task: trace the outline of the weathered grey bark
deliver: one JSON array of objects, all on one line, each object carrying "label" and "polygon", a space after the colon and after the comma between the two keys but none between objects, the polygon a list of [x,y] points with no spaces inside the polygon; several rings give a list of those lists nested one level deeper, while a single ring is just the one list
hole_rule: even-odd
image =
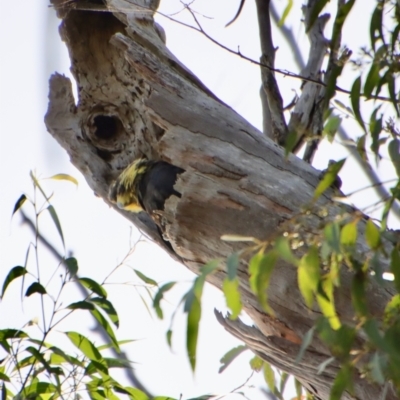
[{"label": "weathered grey bark", "polygon": [[[303,84],[301,96],[297,102],[289,122],[288,128],[290,132],[296,132],[296,145],[293,150],[296,152],[303,143],[305,138],[316,138],[317,144],[321,136],[323,125],[323,113],[325,109],[325,104],[322,106],[324,100],[325,88],[318,84],[306,81]],[[321,71],[323,60],[326,55],[328,42],[324,35],[324,29],[326,24],[330,17],[327,13],[319,16],[308,32],[310,47],[308,60],[300,75],[309,78],[316,80],[321,80]],[[307,5],[303,6],[303,12],[305,20],[305,26],[308,30],[311,11],[316,1],[314,0],[309,0]],[[310,156],[308,161],[311,162]]]},{"label": "weathered grey bark", "polygon": [[[175,187],[183,196],[168,199],[165,210],[166,232],[172,247],[166,246],[152,221],[144,214],[122,214],[196,274],[210,259],[223,258],[243,248],[246,244],[221,241],[221,235],[230,234],[256,237],[260,239],[273,238],[283,229],[289,229],[304,204],[309,203],[320,173],[294,156],[285,159],[281,148],[263,135],[231,109],[220,101],[167,50],[160,28],[154,25],[151,13],[137,6],[133,11],[131,4],[122,0],[110,0],[107,4],[122,12],[113,14],[84,11],[58,10],[62,19],[61,34],[69,49],[73,73],[77,81],[79,101],[75,106],[69,79],[56,74],[51,79],[46,125],[50,133],[68,152],[74,165],[82,172],[91,188],[108,203],[107,195],[110,184],[127,164],[142,154],[151,159],[163,159],[185,169]],[[306,351],[300,365],[294,363],[302,338],[320,314],[317,308],[310,310],[306,307],[298,290],[296,269],[280,261],[274,271],[268,294],[269,302],[275,313],[274,318],[266,314],[249,288],[246,262],[239,267],[240,287],[245,310],[255,322],[255,327],[218,317],[228,331],[240,338],[256,353],[274,365],[296,376],[312,392],[322,399],[328,398],[331,384],[339,368],[338,360],[329,364],[320,376],[316,372],[319,364],[331,356],[328,350],[316,337]],[[323,221],[341,213],[343,209],[332,201],[327,193],[317,205],[326,208],[327,218],[315,212],[297,219],[308,235],[317,231]],[[343,269],[342,286],[335,296],[338,313],[343,321],[352,322],[354,313],[350,306],[351,273]],[[372,282],[368,299],[372,315],[380,315],[391,294],[391,289],[381,287]],[[355,393],[357,399],[377,399],[382,389],[356,376]],[[227,273],[222,269],[208,278],[211,283],[220,288]],[[366,244],[359,242],[358,251],[367,251]],[[146,8],[150,5],[143,0],[136,2]],[[395,398],[390,392],[386,398]],[[353,398],[347,393],[344,398]]]},{"label": "weathered grey bark", "polygon": [[[338,10],[335,20],[331,40],[327,40],[324,35],[324,29],[326,24],[330,17],[330,14],[323,14],[318,17],[314,23],[310,26],[311,13],[318,0],[308,0],[307,4],[303,6],[304,20],[310,43],[310,49],[307,64],[301,71],[302,76],[318,81],[323,81],[326,85],[325,87],[307,80],[303,83],[302,92],[289,121],[288,130],[296,133],[296,144],[292,150],[296,152],[301,146],[306,138],[308,140],[303,159],[308,162],[311,163],[317,149],[322,136],[324,120],[323,114],[328,109],[330,101],[335,91],[337,78],[340,74],[343,67],[351,55],[351,51],[345,49],[339,57],[339,49],[341,42],[341,28],[344,21]],[[327,70],[322,79],[322,64],[327,52],[328,47],[330,51]],[[344,0],[338,0],[338,9],[343,6]]]}]

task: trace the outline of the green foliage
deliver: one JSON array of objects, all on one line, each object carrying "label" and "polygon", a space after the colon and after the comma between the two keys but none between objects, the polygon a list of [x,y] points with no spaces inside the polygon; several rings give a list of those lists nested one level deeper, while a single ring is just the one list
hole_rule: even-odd
[{"label": "green foliage", "polygon": [[365,132],[366,130],[361,114],[360,107],[361,84],[361,77],[358,77],[354,82],[351,89],[351,95],[350,93],[351,102],[355,118]]},{"label": "green foliage", "polygon": [[227,260],[227,276],[223,283],[223,292],[225,296],[227,305],[231,312],[231,318],[236,319],[239,315],[242,309],[241,296],[239,290],[239,279],[237,275],[237,272],[239,264],[239,256],[235,253],[230,256]]},{"label": "green foliage", "polygon": [[260,303],[263,307],[269,314],[273,315],[273,310],[269,305],[267,299],[267,290],[272,273],[276,262],[278,258],[278,254],[275,250],[271,250],[271,251],[265,254],[260,252],[253,256],[249,264],[249,269],[250,277],[249,279],[250,287],[257,296]]},{"label": "green foliage", "polygon": [[148,277],[140,271],[135,269],[134,271],[139,278],[145,283],[152,286],[157,286],[157,282],[154,280]]},{"label": "green foliage", "polygon": [[[300,363],[304,354],[312,343],[315,335],[329,348],[332,356],[319,366],[320,373],[335,360],[339,360],[343,365],[332,385],[331,399],[339,399],[345,390],[352,394],[355,371],[362,368],[367,379],[381,384],[389,379],[400,392],[400,345],[396,338],[400,333],[400,305],[399,294],[395,294],[387,304],[381,321],[371,317],[368,289],[372,281],[381,285],[387,285],[378,266],[385,260],[390,265],[396,287],[399,291],[400,253],[398,247],[394,247],[389,255],[383,250],[381,232],[375,223],[370,219],[362,221],[356,212],[355,215],[343,214],[342,220],[326,221],[324,227],[312,236],[304,236],[304,245],[301,251],[302,257],[298,260],[298,250],[293,252],[303,233],[290,234],[286,233],[272,242],[258,243],[263,250],[255,254],[249,261],[249,281],[250,287],[263,303],[271,278],[270,274],[273,267],[280,259],[297,268],[299,290],[307,307],[314,309],[317,305],[322,315],[304,336],[296,362]],[[352,272],[351,291],[352,305],[356,326],[350,326],[342,321],[336,311],[334,293],[340,285],[339,274],[344,267]],[[370,251],[361,253],[356,245],[357,239],[363,237]],[[271,391],[273,376],[268,366],[265,368],[266,380]],[[355,338],[360,336],[369,338],[360,345]],[[259,368],[259,364],[254,361],[253,369]],[[266,261],[274,254],[273,263]],[[305,215],[311,210],[306,208]],[[361,358],[364,362],[360,368]]]},{"label": "green foliage", "polygon": [[334,184],[340,171],[344,164],[346,160],[342,158],[342,160],[335,162],[332,163],[328,168],[322,179],[315,190],[314,194],[314,198],[315,200],[319,198],[326,190]]},{"label": "green foliage", "polygon": [[63,244],[64,248],[65,246],[65,244],[64,237],[62,229],[58,216],[54,207],[53,207],[50,203],[46,209],[50,214],[50,215],[56,227]]},{"label": "green foliage", "polygon": [[324,129],[323,134],[327,136],[328,140],[332,143],[334,139],[335,135],[338,130],[343,119],[338,116],[332,115],[327,120],[324,126]]},{"label": "green foliage", "polygon": [[[266,242],[257,242],[258,251],[250,258],[248,267],[250,287],[266,310],[273,316],[274,311],[267,301],[267,291],[271,283],[272,271],[280,260],[288,263],[297,269],[299,291],[302,295],[305,306],[313,310],[317,307],[322,315],[303,337],[296,362],[300,363],[304,354],[313,342],[315,335],[326,345],[332,356],[321,363],[318,369],[321,374],[333,361],[338,360],[342,366],[336,377],[332,387],[330,399],[339,399],[345,391],[353,394],[354,377],[357,371],[363,371],[365,378],[379,384],[390,380],[396,389],[400,393],[400,345],[398,339],[400,332],[400,294],[395,294],[387,304],[381,320],[372,317],[369,289],[371,283],[387,286],[388,282],[383,279],[381,264],[386,262],[390,267],[398,292],[400,288],[400,253],[397,245],[389,254],[383,248],[383,238],[381,230],[372,220],[363,218],[355,210],[354,215],[346,213],[332,220],[327,219],[322,226],[311,235],[300,231],[291,233],[285,232],[281,236]],[[340,289],[340,274],[345,268],[351,273],[351,305],[354,315],[354,327],[342,321],[336,310],[334,293]],[[266,381],[270,390],[279,398],[282,391],[276,388],[274,371],[261,359],[256,357],[251,360],[251,368],[256,371],[263,369]],[[296,219],[303,220],[309,215],[318,214],[316,204],[304,209],[304,214],[289,222],[295,226]],[[358,239],[363,240],[369,250],[361,252],[357,244]],[[233,359],[237,352],[234,348],[229,355]],[[235,272],[240,263],[235,259]],[[360,344],[359,336],[367,339]]]},{"label": "green foliage", "polygon": [[284,236],[279,236],[275,241],[275,249],[278,253],[281,258],[289,263],[294,265],[298,265],[299,261],[297,257],[293,254],[293,252],[291,248],[290,242],[288,238]]},{"label": "green foliage", "polygon": [[78,268],[78,263],[75,257],[70,257],[66,259],[65,258],[64,263],[68,272],[72,278],[77,274]]},{"label": "green foliage", "polygon": [[193,371],[195,370],[196,365],[197,347],[199,327],[201,316],[201,301],[204,285],[209,274],[213,274],[218,267],[220,262],[218,260],[214,260],[204,266],[200,275],[195,280],[192,287],[184,296],[184,310],[187,314],[186,348],[190,364]]},{"label": "green foliage", "polygon": [[400,178],[400,140],[398,139],[394,139],[389,142],[388,147],[389,156],[390,156],[392,163],[396,171],[398,177]]},{"label": "green foliage", "polygon": [[21,266],[16,266],[11,269],[5,279],[3,285],[1,297],[2,298],[4,297],[6,290],[10,283],[19,277],[20,277],[26,274],[27,272],[26,268],[25,268]]},{"label": "green foliage", "polygon": [[357,220],[350,222],[343,226],[340,233],[340,244],[345,247],[343,248],[353,249],[356,243],[358,234],[357,231]]},{"label": "green foliage", "polygon": [[[391,197],[382,200],[382,216],[379,222],[368,217],[358,211],[344,208],[342,214],[332,218],[326,210],[320,209],[316,200],[334,183],[344,163],[344,159],[330,166],[315,191],[314,196],[298,216],[282,225],[282,234],[265,241],[254,239],[253,244],[240,254],[241,261],[235,261],[230,277],[234,277],[239,265],[248,259],[249,285],[259,302],[270,315],[274,316],[274,307],[268,303],[268,288],[272,283],[272,273],[280,262],[286,262],[297,270],[298,288],[305,306],[322,314],[303,336],[296,363],[300,363],[305,353],[313,344],[316,337],[326,346],[331,355],[318,366],[318,375],[333,363],[339,362],[341,366],[332,385],[330,399],[340,399],[344,392],[353,394],[355,376],[361,376],[371,382],[381,385],[391,384],[400,395],[400,316],[400,251],[397,232],[387,231],[388,217],[392,207],[400,198],[400,180],[390,180],[394,184],[390,189]],[[357,147],[362,153],[364,161],[368,162],[366,143],[370,140],[372,149],[379,161],[379,152],[388,137],[382,137],[383,117],[378,115],[381,105],[377,105],[372,112],[369,124],[365,124],[361,114],[360,103],[361,98],[374,93],[378,72],[369,72],[363,91],[361,77],[356,78],[351,91],[352,110],[347,110],[358,122],[364,132]],[[352,281],[344,283],[351,300],[349,304],[354,318],[350,321],[346,320],[336,311],[337,293],[342,290],[341,274],[345,271]],[[387,150],[395,172],[400,176],[400,135],[394,124],[388,124],[385,132],[394,137],[388,143]],[[281,398],[282,390],[277,389],[276,374],[269,364],[256,356],[251,362],[252,369],[256,371],[262,369],[269,389],[277,398]],[[373,303],[372,284],[384,290],[395,287],[396,292],[388,301],[384,310],[379,317]],[[301,228],[305,218],[321,217],[321,224],[312,232],[303,232]],[[338,117],[333,117],[327,126],[333,135],[338,125]],[[302,389],[301,384],[295,381],[298,398]],[[385,275],[390,271],[394,282],[392,286]],[[285,381],[283,373],[280,389]],[[232,349],[232,360],[237,352]],[[254,255],[248,257],[249,252]]]},{"label": "green foliage", "polygon": [[391,259],[390,268],[392,273],[394,277],[394,281],[396,286],[397,291],[400,293],[400,251],[398,246],[393,248],[391,255]]},{"label": "green foliage", "polygon": [[275,373],[272,367],[269,363],[265,362],[264,363],[263,368],[264,378],[269,390],[273,393],[275,390],[276,384]]},{"label": "green foliage", "polygon": [[298,134],[294,131],[291,132],[290,131],[286,139],[284,148],[285,150],[285,157],[289,157],[287,156],[292,152],[298,141],[297,135]]},{"label": "green foliage", "polygon": [[[26,195],[22,195],[15,204],[13,215],[23,207],[30,205],[35,217],[35,232],[32,247],[36,254],[37,263],[29,263],[28,249],[24,266],[17,266],[10,269],[3,283],[1,295],[2,300],[11,286],[20,283],[26,300],[34,295],[40,297],[43,318],[37,321],[28,321],[24,330],[10,329],[0,329],[0,345],[7,355],[0,362],[0,388],[3,400],[18,398],[29,399],[58,399],[77,398],[79,392],[85,392],[91,399],[118,399],[117,393],[122,393],[131,399],[149,399],[145,393],[137,389],[123,386],[112,377],[112,370],[116,368],[131,368],[130,362],[123,359],[105,357],[102,352],[112,346],[119,353],[121,345],[131,342],[131,340],[119,341],[114,330],[119,326],[118,313],[110,300],[104,287],[104,282],[100,283],[89,277],[78,277],[78,261],[73,257],[64,257],[57,268],[66,267],[59,275],[61,279],[61,287],[55,292],[49,281],[45,285],[41,279],[40,270],[46,267],[40,262],[39,251],[39,217],[44,210],[48,211],[65,249],[64,235],[58,215],[40,181],[31,173],[34,190],[33,201]],[[104,345],[98,345],[80,332],[69,331],[63,332],[77,349],[77,355],[47,342],[48,334],[57,332],[58,324],[77,311],[89,313],[104,331],[109,342]],[[78,284],[87,289],[88,294],[85,298],[77,300],[64,307],[62,297],[65,287],[71,283]],[[58,174],[50,179],[65,180],[76,184],[76,180],[68,175]],[[158,285],[137,270],[136,275],[149,286]],[[44,301],[52,303],[52,311],[47,315],[48,311],[44,306]],[[43,198],[43,204],[40,204],[40,194]],[[41,328],[32,330],[31,326]]]},{"label": "green foliage", "polygon": [[195,285],[194,290],[188,293],[185,304],[185,312],[187,312],[187,321],[186,344],[187,352],[190,364],[193,371],[195,370],[197,357],[196,350],[197,352],[197,345],[199,329],[199,325],[201,316],[201,298],[203,286],[197,281],[198,285]]},{"label": "green foliage", "polygon": [[85,278],[78,278],[78,281],[84,286],[102,298],[107,298],[107,293],[105,289],[100,284],[93,280],[94,279],[83,277]]},{"label": "green foliage", "polygon": [[395,6],[389,1],[379,1],[374,11],[371,20],[370,29],[371,52],[369,55],[371,59],[371,64],[364,87],[364,93],[366,97],[378,96],[384,87],[386,86],[390,99],[397,114],[399,117],[399,92],[396,83],[395,77],[399,74],[398,53],[398,37],[400,30],[400,24],[398,14],[396,23],[393,29],[389,31],[385,30],[384,19],[384,15],[393,10],[398,13]]},{"label": "green foliage", "polygon": [[320,279],[320,269],[318,253],[316,248],[312,247],[309,252],[303,256],[300,262],[298,269],[298,282],[300,291],[304,299],[307,306],[311,308],[313,303],[314,295],[316,293]]},{"label": "green foliage", "polygon": [[163,320],[163,312],[160,303],[163,298],[165,293],[174,287],[174,286],[176,282],[169,282],[160,287],[153,300],[153,306],[156,312],[158,317]]},{"label": "green foliage", "polygon": [[287,3],[287,4],[282,14],[280,21],[278,22],[278,26],[281,27],[284,25],[285,21],[291,10],[293,6],[293,0],[288,0]]},{"label": "green foliage", "polygon": [[27,199],[27,198],[23,193],[19,198],[15,204],[12,215],[13,215],[20,209]]},{"label": "green foliage", "polygon": [[38,282],[33,282],[28,288],[26,291],[25,296],[28,297],[35,293],[38,293],[43,295],[46,294],[46,289]]},{"label": "green foliage", "polygon": [[313,6],[311,13],[310,18],[308,22],[308,26],[306,28],[307,33],[312,27],[319,15],[329,0],[319,0],[321,1],[316,1]]},{"label": "green foliage", "polygon": [[242,309],[241,295],[239,289],[239,281],[238,276],[232,280],[228,279],[224,280],[222,289],[225,296],[227,307],[230,309],[231,313],[230,319],[236,319],[239,315]]},{"label": "green foliage", "polygon": [[[394,141],[398,140],[398,131],[394,125],[394,118],[400,116],[400,94],[398,83],[400,74],[399,53],[400,14],[398,1],[390,0],[381,0],[376,2],[375,8],[370,20],[369,34],[370,38],[370,49],[366,46],[360,49],[360,58],[351,61],[358,71],[350,89],[345,91],[350,95],[351,108],[344,104],[335,97],[335,92],[338,88],[336,84],[337,78],[343,73],[343,62],[346,62],[346,48],[342,55],[334,46],[341,37],[343,26],[355,1],[350,1],[339,4],[331,38],[331,55],[338,58],[331,71],[327,71],[326,105],[332,98],[331,107],[326,111],[324,133],[333,142],[339,124],[343,117],[355,118],[363,132],[354,142],[361,158],[369,163],[367,145],[370,144],[370,148],[378,160],[382,157],[380,153],[381,148],[391,135]],[[310,28],[327,2],[318,0],[313,7],[308,28]],[[364,107],[366,100],[375,100],[374,110],[370,113],[369,122],[365,117]],[[384,114],[389,115],[394,110],[395,116],[386,118],[385,122]],[[385,104],[391,104],[393,110],[389,111]],[[388,152],[398,157],[398,151]],[[393,162],[394,167],[397,163]]]},{"label": "green foliage", "polygon": [[366,235],[366,241],[372,250],[377,250],[381,244],[380,235],[379,231],[376,225],[370,220],[368,220],[366,226],[365,237]]},{"label": "green foliage", "polygon": [[342,397],[342,395],[346,390],[353,394],[353,383],[354,367],[348,364],[345,364],[338,373],[336,377],[332,387],[330,396],[330,400],[340,400]]},{"label": "green foliage", "polygon": [[222,364],[219,369],[219,373],[222,373],[236,358],[237,357],[245,351],[249,349],[244,345],[240,345],[230,350],[221,358],[220,363]]},{"label": "green foliage", "polygon": [[[262,373],[269,392],[273,394],[277,399],[282,400],[284,399],[284,394],[287,382],[290,376],[285,372],[280,372],[275,369],[271,364],[263,360],[259,356],[254,356],[250,361],[250,368],[256,373]],[[298,399],[300,400],[303,390],[301,384],[298,387]]]}]

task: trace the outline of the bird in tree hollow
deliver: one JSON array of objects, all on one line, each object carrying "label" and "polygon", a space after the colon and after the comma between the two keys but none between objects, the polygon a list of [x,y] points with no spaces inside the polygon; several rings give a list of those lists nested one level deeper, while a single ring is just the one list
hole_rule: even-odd
[{"label": "bird in tree hollow", "polygon": [[126,210],[137,213],[143,211],[148,213],[159,226],[160,224],[159,217],[164,208],[165,201],[172,195],[179,197],[182,195],[173,188],[179,174],[184,172],[184,170],[164,161],[157,161],[140,158],[131,163],[119,176],[110,188],[109,199],[120,208]]}]

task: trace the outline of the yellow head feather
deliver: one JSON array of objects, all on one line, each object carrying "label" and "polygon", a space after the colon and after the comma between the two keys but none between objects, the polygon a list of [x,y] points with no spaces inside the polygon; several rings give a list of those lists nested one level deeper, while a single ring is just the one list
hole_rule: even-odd
[{"label": "yellow head feather", "polygon": [[131,163],[119,176],[110,189],[109,198],[112,202],[116,203],[119,208],[133,212],[137,212],[144,211],[138,200],[138,186],[141,179],[148,169],[151,163],[151,162],[143,158],[140,158]]}]

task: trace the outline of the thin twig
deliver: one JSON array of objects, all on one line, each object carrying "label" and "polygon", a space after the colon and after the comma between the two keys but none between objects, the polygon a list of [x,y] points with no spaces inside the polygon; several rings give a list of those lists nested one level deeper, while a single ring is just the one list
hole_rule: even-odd
[{"label": "thin twig", "polygon": [[[341,125],[338,129],[338,134],[343,143],[343,145],[349,152],[361,169],[365,174],[372,184],[370,185],[381,198],[386,198],[390,196],[390,194],[383,185],[380,184],[380,179],[376,172],[363,160],[354,145],[346,145],[346,142],[350,144],[350,138],[345,129]],[[297,41],[293,39],[294,35],[286,34],[284,29],[283,31],[283,35],[292,51],[293,54],[297,55],[301,55],[300,49]],[[400,202],[394,202],[391,210],[396,217],[400,218]],[[295,61],[299,69],[304,69],[304,62],[302,61],[302,57],[296,56]],[[278,14],[273,12],[271,14],[276,24],[279,22]],[[388,99],[379,99],[384,101],[388,101]]]},{"label": "thin twig", "polygon": [[[391,195],[387,189],[382,185],[380,185],[380,179],[378,175],[374,169],[372,169],[370,165],[363,160],[354,145],[348,145],[344,144],[344,146],[354,158],[360,167],[372,184],[370,186],[375,189],[375,191],[379,197],[385,199],[391,197]],[[346,131],[343,128],[339,127],[338,132],[339,136],[344,143],[350,142],[350,138]],[[391,209],[392,213],[398,218],[400,218],[400,202],[394,202]]]},{"label": "thin twig", "polygon": [[397,177],[396,179],[390,179],[385,181],[379,182],[369,185],[363,187],[355,190],[351,192],[346,193],[347,198],[348,197],[363,191],[366,190],[373,188],[376,186],[384,185],[390,183],[396,182],[398,181]]},{"label": "thin twig", "polygon": [[[56,259],[59,262],[66,268],[64,257],[62,257],[50,242],[40,234],[38,236],[38,240]],[[136,376],[132,368],[124,369],[132,385],[145,393],[150,399],[152,396],[149,391],[141,382]],[[95,323],[94,331],[99,334],[102,339],[106,342],[110,343],[108,334],[105,332],[103,327],[99,324],[97,320],[93,318]],[[35,233],[36,231],[34,223],[31,220],[22,210],[19,210],[22,217],[22,223],[25,224]],[[121,350],[118,354],[115,349],[111,346],[111,350],[114,354],[115,357],[123,360],[129,362],[129,360],[125,352]],[[78,275],[75,282],[79,290],[84,297],[89,296],[89,292],[79,281]]]},{"label": "thin twig", "polygon": [[[224,45],[205,32],[203,28],[196,27],[194,26],[175,19],[159,11],[150,10],[144,6],[130,2],[131,4],[145,10],[153,12],[178,24],[193,30],[204,35],[208,39],[221,48],[253,64],[269,69],[270,71],[278,73],[287,77],[315,83],[322,86],[326,87],[326,84],[320,80],[311,78],[297,74],[285,69],[272,68],[265,64],[244,55],[238,50],[234,50]],[[383,96],[367,96],[363,93],[359,93],[361,97],[365,97],[369,100],[379,100],[389,102],[393,101],[391,99]],[[351,91],[342,88],[336,85],[335,89],[336,91],[350,95]],[[110,12],[123,12],[123,9],[108,10],[102,8],[100,9],[94,9],[95,11]],[[130,8],[129,10],[124,10],[127,12],[133,12]],[[79,7],[78,10],[82,10]]]}]

